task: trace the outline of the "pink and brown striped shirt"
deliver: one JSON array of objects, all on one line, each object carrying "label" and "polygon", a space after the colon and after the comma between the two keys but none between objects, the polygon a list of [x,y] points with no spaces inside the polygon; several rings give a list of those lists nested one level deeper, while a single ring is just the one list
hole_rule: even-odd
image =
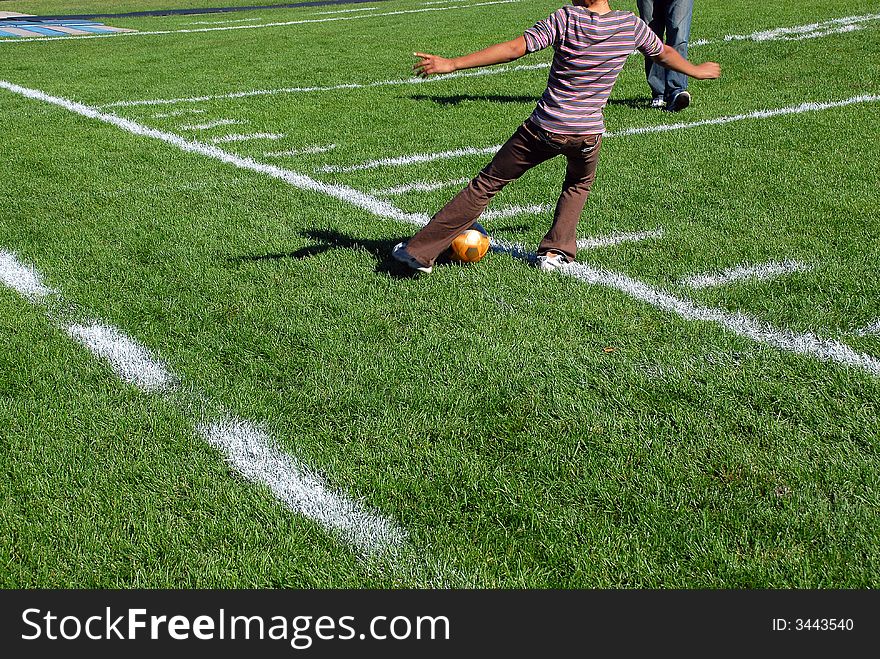
[{"label": "pink and brown striped shirt", "polygon": [[638,49],[648,58],[660,54],[664,45],[647,24],[631,12],[617,11],[599,14],[579,6],[565,6],[524,32],[528,53],[552,46],[555,50],[547,86],[530,119],[544,130],[560,134],[577,135],[601,133],[605,130],[603,112],[613,86],[628,56]]}]

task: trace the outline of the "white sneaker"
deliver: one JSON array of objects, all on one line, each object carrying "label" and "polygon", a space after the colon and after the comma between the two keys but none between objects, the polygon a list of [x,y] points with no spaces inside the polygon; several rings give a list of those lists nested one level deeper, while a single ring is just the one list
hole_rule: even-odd
[{"label": "white sneaker", "polygon": [[657,96],[653,97],[649,105],[650,109],[661,109],[665,108],[667,104],[663,96]]},{"label": "white sneaker", "polygon": [[538,255],[536,264],[539,269],[546,272],[557,271],[563,269],[568,263],[566,256],[557,252],[549,252],[543,255]]},{"label": "white sneaker", "polygon": [[392,251],[392,257],[396,260],[406,265],[410,268],[429,275],[432,271],[432,266],[426,266],[410,255],[406,248],[406,241],[396,244]]}]

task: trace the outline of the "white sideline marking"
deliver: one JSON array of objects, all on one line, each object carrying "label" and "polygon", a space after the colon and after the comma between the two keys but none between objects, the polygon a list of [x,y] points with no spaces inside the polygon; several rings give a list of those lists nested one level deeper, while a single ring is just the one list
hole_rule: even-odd
[{"label": "white sideline marking", "polygon": [[121,379],[148,393],[168,390],[176,383],[176,379],[168,372],[161,362],[150,355],[147,349],[117,329],[94,322],[87,325],[75,323],[65,327],[66,332],[95,355],[107,361]]},{"label": "white sideline marking", "polygon": [[[715,125],[720,125],[747,120],[765,119],[779,116],[821,111],[855,104],[876,102],[880,101],[880,95],[862,95],[841,101],[829,102],[808,102],[797,106],[768,110],[759,110],[746,114],[727,116],[687,123],[666,124],[628,129],[605,133],[604,139],[618,137],[689,129]],[[328,173],[346,173],[383,167],[404,166],[417,163],[424,163],[479,154],[495,154],[502,145],[499,144],[481,148],[471,147],[441,152],[413,154],[384,158],[348,166],[328,165],[321,167],[317,171]]]},{"label": "white sideline marking", "polygon": [[740,336],[790,352],[813,356],[820,360],[860,368],[876,376],[880,376],[880,359],[855,351],[846,345],[834,340],[823,339],[811,333],[797,334],[789,330],[777,328],[740,313],[732,313],[722,310],[702,306],[690,300],[677,297],[622,274],[591,267],[582,263],[570,263],[563,268],[563,272],[592,284],[598,284],[615,289],[660,309],[674,313],[686,320],[713,322]]},{"label": "white sideline marking", "polygon": [[[700,306],[689,300],[679,298],[618,273],[599,270],[573,262],[561,271],[576,275],[586,282],[613,288],[661,309],[672,312],[687,320],[703,320],[716,323],[739,335],[787,351],[815,356],[819,360],[857,367],[880,377],[880,360],[869,355],[859,353],[836,341],[822,339],[812,334],[798,334],[763,323],[742,314],[732,314],[725,311]],[[346,186],[324,184],[302,174],[231,154],[215,147],[187,140],[87,106],[0,80],[0,87],[29,98],[57,105],[77,114],[106,122],[130,133],[160,139],[186,152],[197,153],[248,170],[266,174],[300,189],[323,193],[384,218],[397,220],[423,226],[430,218],[424,214],[407,213],[389,203]],[[534,261],[535,255],[521,246],[492,239],[493,249],[527,261]]]},{"label": "white sideline marking", "polygon": [[279,449],[264,430],[249,422],[234,418],[228,418],[221,421],[200,425],[198,431],[213,446],[225,455],[228,462],[248,480],[266,485],[276,497],[291,509],[338,533],[367,556],[379,555],[404,544],[405,534],[391,521],[347,498],[334,493],[321,477]]},{"label": "white sideline marking", "polygon": [[380,159],[358,164],[345,166],[333,165],[326,165],[316,170],[325,173],[343,173],[385,167],[403,166],[418,163],[432,162],[437,160],[450,159],[474,155],[494,154],[500,148],[501,144],[492,146],[479,148],[469,147],[441,152],[406,155]]},{"label": "white sideline marking", "polygon": [[152,118],[160,119],[163,118],[169,118],[181,116],[188,114],[203,114],[207,111],[204,109],[183,109],[179,110],[173,111],[166,113],[157,113],[152,115]]},{"label": "white sideline marking", "polygon": [[315,15],[326,15],[341,14],[359,12],[370,11],[374,11],[378,9],[378,7],[364,7],[366,8],[347,9],[330,11],[316,12]]},{"label": "white sideline marking", "polygon": [[198,21],[187,23],[185,25],[223,25],[227,24],[251,22],[256,22],[266,20],[264,16],[260,18],[232,19],[228,20],[216,21]]},{"label": "white sideline marking", "polygon": [[480,218],[489,221],[524,215],[533,215],[544,214],[552,212],[554,207],[549,204],[537,204],[527,206],[513,205],[505,206],[495,209],[488,209],[481,214]]},{"label": "white sideline marking", "polygon": [[681,280],[682,284],[695,289],[700,289],[725,285],[729,283],[747,280],[764,280],[796,272],[805,272],[812,269],[811,265],[791,260],[786,260],[781,262],[770,262],[762,264],[748,265],[741,265],[726,269],[720,272],[692,275]]},{"label": "white sideline marking", "polygon": [[475,77],[500,74],[515,71],[525,71],[549,68],[549,64],[542,63],[531,65],[519,65],[511,67],[497,66],[481,69],[463,71],[424,78],[417,77],[378,81],[367,83],[347,83],[325,86],[291,87],[274,89],[258,90],[252,90],[194,97],[124,101],[118,101],[97,106],[103,108],[143,106],[206,102],[217,100],[227,100],[268,95],[319,92],[368,88],[385,86],[416,85],[446,80],[453,78]]},{"label": "white sideline marking", "polygon": [[426,7],[419,9],[402,10],[371,14],[364,14],[356,16],[337,16],[318,19],[307,19],[251,25],[227,25],[216,27],[189,29],[145,31],[122,32],[106,34],[93,34],[84,36],[46,37],[11,39],[0,39],[0,43],[15,41],[19,42],[48,41],[75,39],[110,38],[127,35],[153,36],[157,35],[202,33],[220,31],[257,29],[336,21],[354,20],[386,16],[400,15],[462,9],[517,2],[521,0],[490,0],[490,1],[464,5],[459,5],[444,7]]},{"label": "white sideline marking", "polygon": [[381,197],[401,195],[413,192],[431,192],[446,187],[468,183],[471,179],[467,177],[447,181],[435,182],[426,182],[420,181],[379,190],[372,190],[371,194]]},{"label": "white sideline marking", "polygon": [[580,249],[594,249],[617,245],[626,242],[636,242],[656,238],[662,238],[664,229],[660,228],[659,229],[632,233],[617,233],[602,237],[594,237],[582,239],[577,241],[577,247]]},{"label": "white sideline marking", "polygon": [[[250,91],[185,98],[148,100],[144,101],[120,101],[100,106],[101,107],[120,107],[141,105],[170,104],[189,102],[204,102],[212,100],[242,98],[252,96],[280,94],[316,92],[377,87],[391,85],[419,84],[445,80],[452,78],[503,74],[520,71],[544,69],[549,69],[550,62],[531,65],[498,66],[421,78],[396,79],[366,83],[352,83],[324,86],[297,87]],[[821,24],[810,25],[782,28],[745,35],[729,35],[721,40],[701,40],[692,42],[691,46],[707,45],[742,40],[766,41],[784,38],[784,34],[797,34],[807,30],[809,35],[797,38],[808,38],[831,35],[835,32],[828,32],[813,34],[809,32]],[[847,17],[825,22],[831,24],[876,20],[880,18],[880,14]]]},{"label": "white sideline marking", "polygon": [[212,138],[210,141],[215,144],[239,142],[262,139],[269,140],[278,140],[283,138],[284,134],[270,133],[255,133],[251,134],[233,134]]},{"label": "white sideline marking", "polygon": [[[865,29],[863,23],[880,20],[880,14],[860,15],[833,19],[811,24],[789,27],[781,27],[763,31],[757,31],[747,35],[726,35],[721,42],[741,41],[748,40],[759,42],[779,40],[798,40],[828,36],[858,29]],[[706,45],[719,41],[697,40],[690,45],[694,46]]]},{"label": "white sideline marking", "polygon": [[[290,510],[313,520],[326,529],[337,534],[366,557],[383,556],[400,547],[406,540],[406,533],[392,521],[341,494],[333,492],[319,475],[280,450],[265,430],[250,422],[228,416],[218,421],[205,420],[207,404],[203,402],[195,414],[202,418],[194,429],[224,455],[228,463],[249,481],[265,484],[276,498]],[[109,362],[120,378],[147,393],[168,393],[179,381],[146,348],[117,329],[94,321],[87,324],[61,322],[47,309],[49,319],[60,324],[69,335],[98,357]],[[40,276],[33,267],[21,263],[11,252],[0,250],[0,274],[2,282],[35,304],[51,290],[42,285]],[[187,404],[170,394],[166,399],[185,411],[186,416],[193,415]],[[74,312],[69,304],[66,314]]]},{"label": "white sideline marking", "polygon": [[238,156],[211,145],[187,139],[177,135],[146,126],[74,101],[50,95],[42,91],[26,88],[0,79],[0,87],[17,94],[61,107],[73,113],[110,124],[128,133],[160,140],[186,152],[199,154],[244,169],[264,174],[283,181],[302,190],[319,192],[344,201],[379,216],[419,225],[425,224],[429,219],[428,215],[408,213],[387,202],[344,185],[323,183],[305,175],[273,165],[259,162],[247,157]]},{"label": "white sideline marking", "polygon": [[190,130],[195,131],[208,130],[213,128],[234,125],[242,125],[247,123],[247,121],[232,119],[219,119],[201,124],[185,125],[178,127],[182,130]]},{"label": "white sideline marking", "polygon": [[863,336],[880,335],[880,318],[872,323],[865,327],[857,330],[856,334],[859,336]]},{"label": "white sideline marking", "polygon": [[264,152],[264,157],[274,158],[289,157],[294,157],[302,155],[320,154],[328,152],[335,149],[337,145],[335,144],[330,144],[325,146],[311,146],[300,149],[272,152]]},{"label": "white sideline marking", "polygon": [[0,248],[0,282],[29,300],[37,301],[57,292],[45,286],[39,273],[31,267],[23,264],[11,253]]}]

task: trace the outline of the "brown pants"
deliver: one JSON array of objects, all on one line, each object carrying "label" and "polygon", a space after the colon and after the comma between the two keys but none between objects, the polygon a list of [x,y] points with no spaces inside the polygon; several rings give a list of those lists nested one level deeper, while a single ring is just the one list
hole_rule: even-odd
[{"label": "brown pants", "polygon": [[433,217],[430,222],[406,243],[409,254],[425,265],[432,265],[439,254],[450,246],[454,237],[471,226],[498,191],[530,169],[561,153],[567,157],[567,167],[561,194],[557,203],[551,228],[540,243],[538,254],[544,254],[550,251],[560,252],[572,261],[576,255],[576,228],[595,176],[601,142],[601,134],[573,136],[550,133],[526,120],[501,148],[486,167],[462,190]]}]

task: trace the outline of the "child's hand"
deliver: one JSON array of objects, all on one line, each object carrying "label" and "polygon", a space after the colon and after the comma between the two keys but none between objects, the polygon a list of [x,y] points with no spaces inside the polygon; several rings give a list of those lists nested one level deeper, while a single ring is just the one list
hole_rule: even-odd
[{"label": "child's hand", "polygon": [[693,77],[700,79],[715,79],[720,77],[721,73],[721,69],[719,64],[714,62],[705,62],[695,66],[699,73]]},{"label": "child's hand", "polygon": [[421,60],[412,67],[416,75],[425,78],[433,74],[437,74],[450,73],[456,71],[453,60],[429,54],[415,52],[414,55]]}]

